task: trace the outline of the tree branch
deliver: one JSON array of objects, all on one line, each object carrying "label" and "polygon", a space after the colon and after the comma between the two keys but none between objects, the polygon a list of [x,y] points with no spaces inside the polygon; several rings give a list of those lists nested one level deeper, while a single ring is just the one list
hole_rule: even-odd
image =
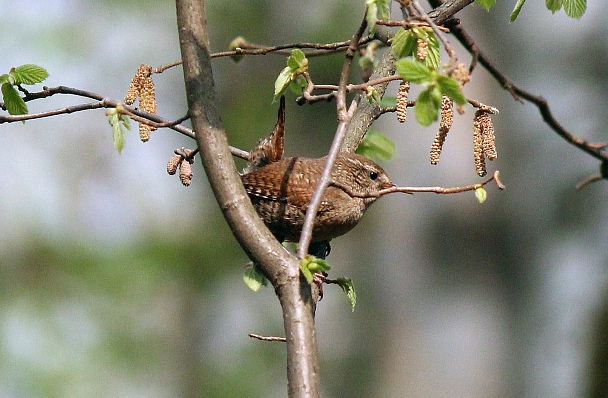
[{"label": "tree branch", "polygon": [[555,118],[550,109],[548,102],[543,97],[534,95],[516,85],[507,78],[489,59],[486,54],[479,49],[473,39],[464,28],[459,20],[453,19],[446,23],[454,35],[470,53],[474,55],[477,61],[493,76],[495,80],[517,100],[523,99],[534,104],[538,108],[543,120],[552,130],[569,143],[601,161],[608,161],[608,155],[605,154],[601,145],[594,144],[580,138],[566,130]]},{"label": "tree branch", "polygon": [[[380,106],[374,102],[366,98],[362,98],[348,128],[347,136],[342,146],[341,151],[353,152],[357,149],[371,125],[381,114],[382,110]],[[459,11],[473,2],[475,0],[452,0],[441,5],[429,13],[428,15],[436,25],[441,25]],[[382,57],[379,63],[374,69],[369,81],[385,78],[394,74],[395,70],[395,58],[391,50],[387,50]],[[376,36],[381,41],[386,42],[393,37],[395,33],[389,30],[377,29]],[[373,86],[382,98],[389,83],[387,82]]]},{"label": "tree branch", "polygon": [[216,102],[210,58],[209,40],[204,1],[196,0],[176,0],[177,18],[188,105],[204,167],[217,201],[231,229],[244,250],[261,268],[273,285],[282,305],[287,349],[288,392],[290,397],[317,397],[320,393],[318,379],[318,357],[313,313],[314,307],[310,287],[299,271],[299,262],[284,249],[265,226],[255,211],[241,182],[229,150],[226,136],[222,128]]},{"label": "tree branch", "polygon": [[[43,87],[43,90],[39,92],[28,92],[24,98],[25,102],[46,98],[58,94],[66,94],[98,100],[99,101],[84,104],[80,104],[58,109],[31,114],[19,115],[6,115],[0,114],[0,124],[44,118],[57,115],[65,114],[69,114],[82,111],[103,108],[115,108],[120,104],[127,114],[134,120],[148,124],[158,128],[167,127],[188,137],[194,139],[195,135],[194,130],[179,124],[188,118],[185,116],[179,119],[171,121],[157,115],[143,111],[135,107],[126,105],[120,101],[108,98],[96,93],[66,86],[58,86],[56,87]],[[244,159],[248,159],[248,152],[234,147],[230,146],[230,150],[233,155]]]},{"label": "tree branch", "polygon": [[340,81],[336,96],[338,118],[340,122],[335,135],[321,176],[307,209],[298,247],[298,257],[303,258],[307,254],[309,245],[312,237],[312,232],[315,218],[322,200],[323,194],[332,181],[331,174],[337,157],[339,153],[347,133],[348,126],[356,109],[356,100],[347,111],[346,106],[346,87],[354,55],[361,37],[367,25],[365,15],[357,31],[354,35],[348,48],[341,73]]}]

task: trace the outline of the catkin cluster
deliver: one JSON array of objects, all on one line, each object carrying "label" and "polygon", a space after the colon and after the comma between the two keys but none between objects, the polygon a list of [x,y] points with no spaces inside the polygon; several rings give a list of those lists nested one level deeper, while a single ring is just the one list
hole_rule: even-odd
[{"label": "catkin cluster", "polygon": [[451,77],[452,77],[463,85],[469,82],[470,80],[470,74],[468,69],[464,63],[459,63],[456,67],[452,72]]},{"label": "catkin cluster", "polygon": [[474,160],[477,173],[481,178],[487,174],[485,159],[493,160],[497,157],[494,128],[490,115],[485,111],[481,110],[477,110],[474,119]]},{"label": "catkin cluster", "polygon": [[438,164],[443,145],[448,133],[452,127],[454,114],[453,107],[453,101],[446,95],[442,96],[441,113],[440,127],[438,132],[431,147],[430,154],[430,160],[431,164],[436,165]]},{"label": "catkin cluster", "polygon": [[425,39],[419,38],[417,40],[417,57],[420,61],[424,61],[427,58],[428,54],[428,43]]},{"label": "catkin cluster", "polygon": [[[125,103],[128,105],[132,105],[139,96],[139,101],[140,109],[149,113],[156,114],[157,108],[157,103],[155,97],[155,88],[153,80],[151,77],[152,71],[152,66],[142,64],[139,68],[131,83],[128,91],[125,97]],[[150,137],[150,132],[156,129],[154,126],[140,122],[139,125],[139,129],[140,139],[144,142],[148,141]]]},{"label": "catkin cluster", "polygon": [[397,118],[400,123],[404,123],[407,118],[407,105],[410,86],[407,81],[402,81],[398,89],[397,96],[397,103],[396,108]]},{"label": "catkin cluster", "polygon": [[176,154],[172,156],[167,165],[167,171],[169,175],[175,175],[179,167],[179,176],[180,180],[184,186],[190,186],[192,181],[193,174],[191,166],[194,162],[194,157],[190,158],[191,153],[192,155],[192,150],[182,148],[181,152],[185,153],[188,157],[186,160],[182,155]]}]

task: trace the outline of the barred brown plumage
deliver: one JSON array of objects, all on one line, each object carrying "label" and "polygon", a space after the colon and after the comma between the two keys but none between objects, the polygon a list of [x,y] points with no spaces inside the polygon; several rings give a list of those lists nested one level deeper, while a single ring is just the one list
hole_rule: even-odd
[{"label": "barred brown plumage", "polygon": [[[294,157],[283,159],[249,171],[240,177],[257,212],[268,227],[279,240],[298,241],[303,226],[306,209],[313,195],[322,173],[327,158],[313,158]],[[365,211],[377,198],[373,196],[377,191],[394,186],[382,168],[371,160],[360,155],[348,153],[340,153],[337,158],[332,174],[332,180],[336,183],[328,187],[324,194],[321,205],[315,219],[312,242],[329,240],[347,232],[356,226]],[[367,197],[350,196],[354,193],[362,196],[371,195]],[[349,192],[340,186],[348,188]]]}]

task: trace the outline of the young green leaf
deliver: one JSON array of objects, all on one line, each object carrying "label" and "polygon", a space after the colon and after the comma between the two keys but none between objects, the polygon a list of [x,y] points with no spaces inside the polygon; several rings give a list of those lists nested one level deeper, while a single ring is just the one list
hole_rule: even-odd
[{"label": "young green leaf", "polygon": [[479,203],[484,203],[487,198],[487,193],[483,187],[480,187],[475,190],[475,195]]},{"label": "young green leaf", "polygon": [[356,153],[374,160],[389,160],[395,155],[396,149],[394,142],[378,131],[371,130],[366,133],[365,137],[357,149]]},{"label": "young green leaf", "polygon": [[580,19],[584,14],[586,10],[587,6],[587,0],[563,0],[564,9],[567,15],[572,18],[576,19]]},{"label": "young green leaf", "polygon": [[463,105],[467,102],[466,98],[462,92],[460,83],[459,83],[453,78],[440,75],[438,78],[438,84],[442,94],[446,95],[456,102],[459,105]]},{"label": "young green leaf", "polygon": [[29,85],[39,83],[45,80],[49,75],[45,68],[32,64],[25,64],[11,70],[10,74],[15,78],[15,84],[24,84]]},{"label": "young green leaf", "polygon": [[[304,87],[307,85],[305,83],[304,85],[296,78],[295,80],[291,81],[288,87],[289,87],[290,91],[299,96],[302,95]],[[301,77],[303,76],[298,76]]]},{"label": "young green leaf", "polygon": [[313,282],[315,273],[319,273],[327,271],[331,268],[328,263],[324,260],[311,255],[306,255],[301,261],[300,267],[303,274],[309,283]]},{"label": "young green leaf", "polygon": [[376,104],[380,104],[381,100],[382,100],[379,93],[378,93],[377,89],[372,86],[368,86],[366,90],[365,90],[368,101],[372,102],[372,101],[376,103]]},{"label": "young green leaf", "polygon": [[367,11],[366,14],[366,18],[370,32],[373,32],[378,18],[378,13],[380,14],[380,18],[385,19],[390,18],[390,0],[366,0]]},{"label": "young green leaf", "polygon": [[427,41],[428,47],[428,52],[427,56],[425,60],[426,65],[433,69],[438,69],[440,65],[441,61],[441,56],[440,45],[437,37],[434,32],[431,31],[428,35]]},{"label": "young green leaf", "polygon": [[411,58],[404,58],[406,59],[401,59],[396,62],[397,70],[402,79],[408,81],[415,83],[420,83],[429,82],[431,79],[431,71],[428,66],[421,62],[415,60]]},{"label": "young green leaf", "polygon": [[293,71],[290,67],[285,67],[281,72],[277,78],[275,82],[274,99],[278,99],[284,92],[290,84],[293,79],[295,75]]},{"label": "young green leaf", "polygon": [[552,11],[552,13],[554,13],[558,11],[562,8],[562,0],[546,0],[546,6],[548,10]]},{"label": "young green leaf", "polygon": [[105,113],[108,117],[108,123],[112,126],[113,130],[113,140],[116,148],[120,154],[123,149],[126,141],[126,135],[122,129],[121,120],[121,114],[114,108],[109,110]]},{"label": "young green leaf", "polygon": [[256,292],[263,286],[267,285],[268,281],[264,275],[252,264],[251,264],[246,267],[243,277],[245,283],[252,291]]},{"label": "young green leaf", "polygon": [[356,294],[352,280],[348,278],[341,277],[336,280],[336,283],[341,287],[344,292],[346,292],[350,302],[351,306],[351,311],[355,311],[354,310],[356,303]]},{"label": "young green leaf", "polygon": [[129,130],[131,129],[130,124],[130,117],[126,114],[121,114],[120,119],[121,122],[127,130]]},{"label": "young green leaf", "polygon": [[376,24],[378,11],[378,7],[375,0],[367,0],[366,3],[367,7],[366,14],[366,19],[369,30],[372,31],[374,30]]},{"label": "young green leaf", "polygon": [[26,104],[23,99],[19,94],[15,87],[9,83],[3,83],[1,89],[3,97],[4,104],[6,108],[10,115],[20,115],[28,113],[28,109]]},{"label": "young green leaf", "polygon": [[392,1],[390,0],[375,0],[378,5],[378,9],[380,13],[380,17],[383,19],[389,19],[390,17],[390,6]]},{"label": "young green leaf", "polygon": [[396,97],[388,96],[385,95],[382,99],[380,103],[380,106],[383,107],[392,107],[397,105],[397,99]]},{"label": "young green leaf", "polygon": [[308,60],[305,55],[304,52],[298,49],[294,49],[291,54],[287,59],[287,65],[281,72],[275,81],[274,102],[281,96],[294,80],[308,69]]},{"label": "young green leaf", "polygon": [[304,65],[306,57],[303,51],[299,49],[294,49],[291,54],[288,58],[287,62],[287,66],[293,69],[294,71],[304,66],[305,66],[309,65],[308,64],[306,60],[306,65]]},{"label": "young green leaf", "polygon": [[9,75],[7,74],[4,74],[0,75],[0,84],[9,83]]},{"label": "young green leaf", "polygon": [[417,42],[417,38],[411,29],[406,30],[403,28],[401,28],[394,37],[391,45],[394,55],[398,59],[413,55],[416,50]]},{"label": "young green leaf", "polygon": [[526,0],[518,0],[515,7],[510,16],[510,22],[514,22],[517,18]]},{"label": "young green leaf", "polygon": [[441,102],[441,93],[437,87],[429,87],[428,89],[421,92],[416,100],[415,109],[416,117],[420,124],[424,126],[430,125],[432,123],[437,119]]},{"label": "young green leaf", "polygon": [[117,119],[115,123],[113,125],[113,138],[115,146],[117,149],[120,154],[124,148],[126,140],[126,136],[120,124]]},{"label": "young green leaf", "polygon": [[[233,39],[229,45],[229,51],[239,51],[246,41],[242,36],[239,36],[234,39]],[[239,62],[243,57],[243,55],[238,53],[234,55],[231,55],[231,59],[235,62]]]},{"label": "young green leaf", "polygon": [[488,11],[490,10],[492,6],[496,3],[496,0],[477,0],[477,4],[479,5]]}]

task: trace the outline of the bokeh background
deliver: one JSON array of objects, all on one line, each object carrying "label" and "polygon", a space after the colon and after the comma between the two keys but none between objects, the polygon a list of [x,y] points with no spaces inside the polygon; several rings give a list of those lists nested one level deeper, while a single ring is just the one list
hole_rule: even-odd
[{"label": "bokeh background", "polygon": [[[176,176],[168,176],[164,168],[174,149],[195,144],[170,130],[155,131],[149,143],[138,142],[135,122],[122,155],[117,154],[103,109],[0,126],[0,397],[283,397],[286,393],[285,358],[283,345],[252,340],[246,334],[282,335],[280,308],[271,288],[253,294],[241,280],[246,259],[222,219],[198,162],[192,187],[183,188]],[[344,293],[329,285],[317,313],[323,396],[331,397],[607,397],[608,305],[607,208],[605,181],[575,192],[575,183],[598,171],[598,162],[564,142],[543,123],[533,105],[517,103],[480,68],[466,89],[467,95],[501,109],[495,123],[499,158],[488,166],[501,171],[507,191],[488,188],[488,201],[480,206],[471,193],[456,195],[393,195],[377,202],[354,232],[333,241],[331,276],[353,277],[359,302],[353,314]],[[45,85],[67,85],[122,99],[139,64],[161,66],[180,58],[173,2],[0,0],[0,73],[27,62],[42,65],[52,74]],[[608,4],[594,0],[580,22],[545,10],[544,2],[529,0],[515,24],[507,21],[515,1],[500,1],[490,13],[472,5],[459,14],[479,44],[511,80],[548,99],[558,120],[569,130],[592,142],[607,142]],[[363,14],[363,1],[208,1],[213,50],[222,51],[236,35],[257,43],[331,42],[349,39]],[[397,157],[383,165],[397,184],[457,186],[477,182],[472,155],[472,111],[458,117],[445,145],[440,166],[430,167],[427,155],[437,127],[422,128],[413,120],[401,125],[390,115],[373,125],[397,143]],[[277,106],[271,104],[273,83],[286,58],[271,55],[248,58],[237,64],[226,58],[212,61],[223,121],[232,144],[247,150],[273,129]],[[287,101],[287,154],[321,156],[328,150],[336,124],[334,103],[299,107]],[[181,68],[173,68],[155,78],[160,114],[171,120],[186,112]],[[316,82],[337,83],[343,57],[311,59],[311,73]],[[28,103],[31,113],[84,102],[82,98],[60,96]],[[461,61],[471,58],[461,50]]]}]

